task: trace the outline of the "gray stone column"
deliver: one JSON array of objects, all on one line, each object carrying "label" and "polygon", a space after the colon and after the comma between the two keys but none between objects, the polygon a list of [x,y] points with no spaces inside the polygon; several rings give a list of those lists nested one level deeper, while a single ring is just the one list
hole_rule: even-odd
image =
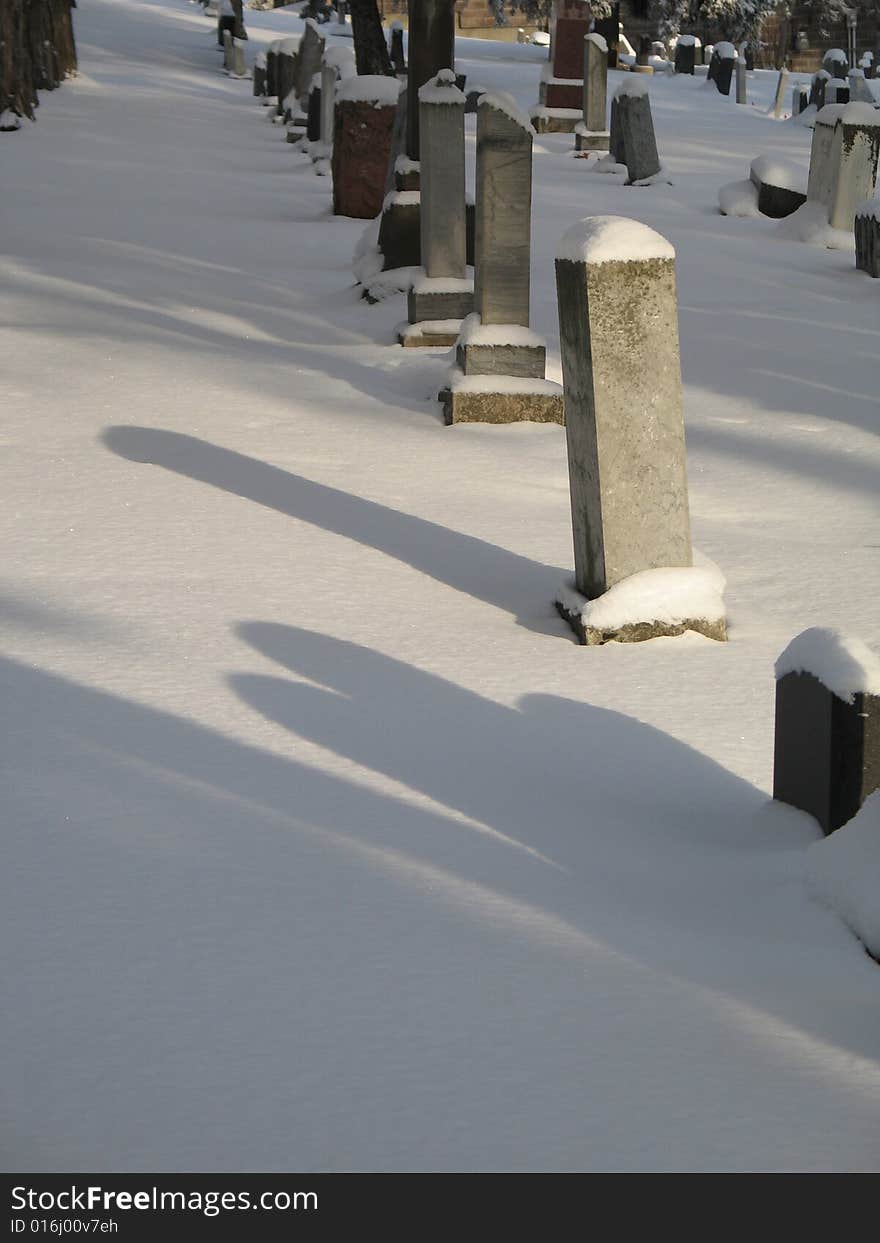
[{"label": "gray stone column", "polygon": [[465,152],[464,129],[465,96],[456,88],[454,72],[444,70],[420,89],[419,98],[421,149],[421,242],[422,264],[428,277],[464,277],[466,272]]},{"label": "gray stone column", "polygon": [[557,249],[556,266],[577,590],[592,600],[626,577],[646,569],[692,565],[686,470],[673,246],[647,226],[614,216],[588,218],[569,230]]},{"label": "gray stone column", "polygon": [[321,69],[321,104],[320,127],[320,141],[328,149],[332,147],[335,121],[335,100],[338,72],[335,66],[324,64]]},{"label": "gray stone column", "polygon": [[607,131],[607,46],[600,36],[592,35],[586,35],[584,46],[583,120],[587,130],[598,133]]},{"label": "gray stone column", "polygon": [[781,115],[789,76],[789,72],[787,68],[783,67],[780,71],[776,89],[774,104],[774,117],[778,119]]},{"label": "gray stone column", "polygon": [[475,234],[475,309],[480,315],[482,324],[529,324],[532,170],[533,130],[500,107],[496,97],[486,95],[478,106],[476,172],[477,184]]},{"label": "gray stone column", "polygon": [[455,19],[455,0],[409,0],[408,62],[407,154],[412,161],[420,158],[418,91],[421,86],[436,76],[441,69],[454,69]]}]

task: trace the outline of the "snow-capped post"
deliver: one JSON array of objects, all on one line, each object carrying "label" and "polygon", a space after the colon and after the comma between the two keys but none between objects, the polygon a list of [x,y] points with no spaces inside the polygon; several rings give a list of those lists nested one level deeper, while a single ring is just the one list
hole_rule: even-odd
[{"label": "snow-capped post", "polygon": [[865,103],[852,103],[841,106],[827,106],[817,115],[813,131],[808,188],[808,202],[800,210],[805,211],[815,202],[826,208],[828,223],[832,228],[849,232],[853,230],[856,211],[860,204],[873,196],[880,152],[880,111]]},{"label": "snow-capped post", "polygon": [[696,51],[699,41],[694,35],[681,35],[676,42],[674,57],[674,68],[676,74],[695,75]]},{"label": "snow-capped post", "polygon": [[776,662],[776,709],[773,798],[813,814],[827,836],[853,818],[867,797],[880,786],[880,658],[861,641],[832,630],[812,628],[795,637]]},{"label": "snow-capped post", "polygon": [[445,68],[419,90],[421,158],[420,229],[421,271],[416,275],[408,296],[408,324],[401,329],[398,339],[405,346],[452,346],[457,339],[462,320],[473,311],[473,281],[467,277],[466,248],[465,130],[464,126],[465,96],[456,86],[454,71]]},{"label": "snow-capped post", "polygon": [[865,272],[874,278],[880,278],[880,199],[873,199],[864,203],[857,209],[854,224],[857,269]]},{"label": "snow-capped post", "polygon": [[778,119],[781,117],[789,75],[788,69],[783,67],[779,72],[775,94],[773,112],[774,117]]},{"label": "snow-capped post", "polygon": [[850,98],[850,93],[848,81],[844,79],[836,78],[832,78],[826,83],[825,92],[825,104],[844,104],[849,102]]},{"label": "snow-capped post", "polygon": [[826,70],[822,69],[812,76],[808,104],[816,106],[817,110],[821,110],[825,104],[825,96],[826,84],[831,80],[831,76]]},{"label": "snow-capped post", "polygon": [[374,219],[382,209],[386,170],[389,157],[392,131],[401,83],[395,78],[382,75],[362,75],[348,78],[340,83],[336,93],[332,165],[334,214],[366,219]]},{"label": "snow-capped post", "polygon": [[741,45],[739,55],[735,62],[736,86],[736,102],[739,106],[748,104],[747,84],[747,70],[745,56],[745,45]]},{"label": "snow-capped post", "polygon": [[255,59],[253,71],[253,96],[258,99],[265,100],[267,93],[267,71],[266,67],[267,59],[267,54],[264,52],[259,52]]},{"label": "snow-capped post", "polygon": [[614,640],[633,641],[694,630],[719,640],[727,637],[719,572],[692,567],[675,276],[675,254],[670,242],[644,224],[616,216],[596,216],[578,222],[561,239],[555,255],[574,545],[575,590],[563,589],[556,606],[585,644]]},{"label": "snow-capped post", "polygon": [[520,421],[563,422],[562,388],[545,380],[546,343],[529,329],[533,127],[509,95],[489,93],[480,98],[477,117],[475,280],[474,314],[465,319],[456,346],[456,365],[441,396],[446,423],[473,421],[500,423]]},{"label": "snow-capped post", "polygon": [[729,96],[732,77],[736,60],[736,51],[733,44],[729,42],[723,41],[715,44],[707,77],[714,82],[719,93]]},{"label": "snow-capped post", "polygon": [[322,79],[319,72],[313,79],[309,93],[306,114],[307,118],[306,129],[306,140],[310,143],[319,143],[321,134],[322,88]]},{"label": "snow-capped post", "polygon": [[610,138],[607,126],[607,45],[600,35],[591,32],[584,39],[583,90],[583,116],[575,131],[575,144],[578,151],[608,151]]},{"label": "snow-capped post", "polygon": [[326,58],[321,68],[321,102],[320,125],[320,140],[326,156],[331,152],[333,143],[336,93],[338,76],[338,71],[335,65],[327,63]]},{"label": "snow-capped post", "polygon": [[657,150],[649,95],[645,83],[637,78],[624,80],[615,93],[617,107],[616,124],[619,128],[620,140],[628,173],[628,184],[634,184],[655,176],[662,170]]},{"label": "snow-capped post", "polygon": [[864,68],[851,69],[847,78],[849,89],[849,99],[853,102],[869,103],[873,106],[875,102],[873,94],[867,83]]},{"label": "snow-capped post", "polygon": [[222,31],[223,49],[223,67],[227,72],[231,72],[233,67],[233,38],[230,29],[227,28]]},{"label": "snow-capped post", "polygon": [[294,81],[298,41],[292,38],[277,41],[275,56],[275,93],[277,97],[277,115],[283,118],[286,110],[286,102],[294,87]]},{"label": "snow-capped post", "polygon": [[[539,87],[538,105],[531,110],[531,121],[538,133],[551,132],[575,132],[577,125],[582,121],[584,56],[584,39],[590,33],[591,20],[586,13],[580,17],[559,17],[556,22],[552,45],[552,59],[543,70]],[[603,40],[606,47],[606,70],[607,66],[607,41]]]},{"label": "snow-capped post", "polygon": [[407,155],[412,162],[420,160],[420,123],[418,90],[443,69],[455,69],[455,0],[408,0],[408,48],[409,52],[407,118]]}]

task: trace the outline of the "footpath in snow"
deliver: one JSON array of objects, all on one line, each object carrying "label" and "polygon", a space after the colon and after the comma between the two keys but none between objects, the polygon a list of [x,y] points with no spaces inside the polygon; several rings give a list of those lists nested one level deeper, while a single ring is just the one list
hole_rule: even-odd
[{"label": "footpath in snow", "polygon": [[[675,245],[694,543],[727,577],[730,643],[687,637],[583,650],[552,607],[572,560],[564,430],[556,426],[443,426],[435,396],[448,359],[392,345],[402,297],[371,308],[357,294],[350,261],[364,224],[330,215],[330,183],[286,143],[242,82],[221,75],[213,23],[186,0],[91,0],[74,11],[81,75],[41,102],[38,123],[1,138],[0,379],[3,564],[0,603],[6,988],[3,1156],[8,1170],[876,1170],[880,1098],[880,974],[855,938],[808,890],[806,854],[820,833],[810,817],[771,802],[774,659],[807,626],[839,627],[878,647],[878,292],[847,254],[780,240],[766,222],[721,217],[716,195],[761,153],[806,164],[810,132],[767,117],[776,76],[756,74],[746,109],[687,78],[650,83],[660,157],[672,183],[640,189],[588,173],[565,134],[535,139],[532,327],[549,341],[548,378],[560,379],[552,254],[565,229],[586,214],[633,215]],[[460,41],[457,66],[474,81],[534,104],[544,60],[540,49]],[[291,11],[247,12],[249,61],[270,39],[302,29]]]}]

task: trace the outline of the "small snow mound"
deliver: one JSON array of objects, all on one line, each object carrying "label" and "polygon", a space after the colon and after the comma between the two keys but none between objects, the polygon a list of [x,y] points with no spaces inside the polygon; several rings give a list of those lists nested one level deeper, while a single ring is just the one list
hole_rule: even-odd
[{"label": "small snow mound", "polygon": [[454,72],[449,69],[443,69],[433,78],[419,88],[418,95],[420,103],[443,105],[457,104],[463,106],[466,102],[465,95],[456,87],[456,78]]},{"label": "small snow mound", "polygon": [[762,155],[752,161],[750,168],[752,175],[764,184],[805,194],[807,190],[808,170],[802,168],[793,162],[776,156]]},{"label": "small snow mound", "polygon": [[15,113],[8,109],[0,112],[0,132],[13,132],[21,128],[21,118]]},{"label": "small snow mound", "polygon": [[870,795],[853,819],[823,840],[809,847],[806,853],[805,872],[808,887],[818,899],[831,908],[855,934],[873,956],[880,957],[880,791]]},{"label": "small snow mound", "polygon": [[809,673],[840,699],[852,704],[855,694],[862,693],[880,695],[880,658],[861,640],[833,629],[810,628],[795,637],[776,661],[775,675],[778,680],[789,673]]},{"label": "small snow mound", "polygon": [[726,614],[723,598],[726,580],[717,566],[707,564],[684,567],[666,567],[641,571],[621,580],[601,596],[582,605],[579,612],[585,626],[604,631],[616,631],[628,626],[654,622],[669,625],[679,625],[689,620],[713,623],[725,620]]},{"label": "small snow mound", "polygon": [[625,78],[615,90],[614,97],[619,98],[627,96],[636,96],[636,97],[648,95],[648,86],[645,76],[636,74],[629,77]]},{"label": "small snow mound", "polygon": [[756,217],[761,214],[758,208],[758,189],[750,179],[746,179],[726,184],[719,189],[718,199],[721,213],[726,216],[745,218]]},{"label": "small snow mound", "polygon": [[479,107],[491,107],[501,112],[523,129],[530,133],[534,133],[529,117],[518,105],[512,95],[502,91],[492,91],[482,96],[479,101]]},{"label": "small snow mound", "polygon": [[374,107],[396,106],[402,85],[398,79],[382,75],[359,75],[347,79],[340,84],[337,97],[340,101],[373,103]]},{"label": "small snow mound", "polygon": [[808,200],[792,214],[778,223],[775,232],[776,236],[789,240],[800,241],[808,244],[837,250],[854,251],[856,247],[852,231],[833,229],[828,222],[828,207],[820,202]]},{"label": "small snow mound", "polygon": [[670,242],[648,226],[633,219],[610,215],[602,215],[585,218],[569,228],[557,245],[556,260],[596,264],[614,261],[636,261],[654,259],[675,259],[675,251]]}]

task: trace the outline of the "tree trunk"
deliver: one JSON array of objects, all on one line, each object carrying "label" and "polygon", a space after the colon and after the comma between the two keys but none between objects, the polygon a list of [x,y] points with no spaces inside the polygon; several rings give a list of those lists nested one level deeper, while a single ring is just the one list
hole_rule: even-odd
[{"label": "tree trunk", "polygon": [[391,62],[378,10],[377,0],[350,0],[349,6],[356,57],[357,74],[395,76]]},{"label": "tree trunk", "polygon": [[0,0],[0,113],[8,112],[33,119],[38,89],[54,89],[67,76],[75,71],[77,63],[71,13],[76,0]]}]

